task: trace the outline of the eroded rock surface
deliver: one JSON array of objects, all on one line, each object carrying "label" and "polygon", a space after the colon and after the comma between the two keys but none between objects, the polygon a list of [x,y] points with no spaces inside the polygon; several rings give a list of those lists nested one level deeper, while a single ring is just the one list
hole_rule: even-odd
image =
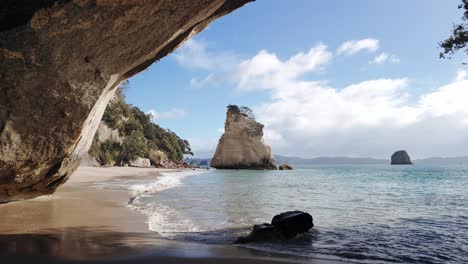
[{"label": "eroded rock surface", "polygon": [[391,165],[409,165],[413,164],[408,153],[404,150],[399,150],[401,151],[396,151],[391,157]]},{"label": "eroded rock surface", "polygon": [[224,133],[220,139],[215,153],[211,161],[210,166],[219,169],[277,169],[274,160],[271,149],[263,140],[263,125],[257,122],[252,118],[245,114],[235,110],[234,108],[228,108],[225,124],[225,129]]},{"label": "eroded rock surface", "polygon": [[53,193],[57,187],[64,183],[76,168],[82,155],[88,150],[105,108],[120,83],[170,53],[184,41],[207,26],[213,20],[238,8],[252,0],[161,0],[157,1],[141,0],[128,1],[112,0],[37,0],[2,1],[0,8],[0,203]]}]

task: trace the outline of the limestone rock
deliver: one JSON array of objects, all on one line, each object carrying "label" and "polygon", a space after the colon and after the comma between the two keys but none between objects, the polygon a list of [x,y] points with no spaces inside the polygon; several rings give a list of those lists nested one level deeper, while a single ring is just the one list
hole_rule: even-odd
[{"label": "limestone rock", "polygon": [[279,170],[291,170],[293,169],[290,165],[286,164],[282,164],[279,166]]},{"label": "limestone rock", "polygon": [[134,167],[138,167],[147,168],[151,167],[151,164],[150,159],[138,157],[134,160],[129,162],[129,166]]},{"label": "limestone rock", "polygon": [[86,153],[82,158],[79,165],[81,166],[88,167],[101,167],[101,165],[97,159],[89,154],[90,153]]},{"label": "limestone rock", "polygon": [[68,179],[77,166],[83,154],[88,151],[106,106],[119,84],[170,53],[186,40],[203,29],[213,20],[238,8],[252,0],[161,0],[157,1],[51,0],[36,1],[8,1],[0,7],[0,203],[52,193]]},{"label": "limestone rock", "polygon": [[99,143],[102,143],[106,141],[107,140],[113,140],[120,143],[121,144],[123,143],[123,139],[122,138],[119,134],[119,132],[117,129],[113,129],[106,125],[105,122],[101,121],[98,127],[97,133],[99,141]]},{"label": "limestone rock", "polygon": [[263,125],[257,122],[252,118],[245,114],[230,107],[228,107],[227,115],[225,125],[225,131],[220,139],[215,153],[210,163],[210,166],[219,169],[277,169],[274,160],[270,147],[263,142]]},{"label": "limestone rock", "polygon": [[413,164],[408,153],[404,150],[399,150],[401,151],[396,151],[391,157],[391,164],[394,165],[409,165]]}]

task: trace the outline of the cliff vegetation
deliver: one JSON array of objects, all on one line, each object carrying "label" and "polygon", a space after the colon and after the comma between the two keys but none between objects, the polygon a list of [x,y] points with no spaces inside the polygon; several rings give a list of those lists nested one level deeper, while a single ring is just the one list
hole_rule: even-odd
[{"label": "cliff vegetation", "polygon": [[111,138],[106,138],[103,140],[98,131],[95,136],[89,154],[97,160],[100,164],[109,166],[126,164],[139,157],[150,159],[152,165],[157,166],[166,161],[179,162],[183,159],[184,154],[188,154],[193,155],[188,141],[180,138],[177,134],[168,129],[162,128],[158,125],[152,122],[153,116],[145,113],[138,108],[125,102],[124,90],[128,87],[128,81],[118,89],[114,97],[105,110],[101,123],[113,130],[117,130],[120,137],[119,139]]}]

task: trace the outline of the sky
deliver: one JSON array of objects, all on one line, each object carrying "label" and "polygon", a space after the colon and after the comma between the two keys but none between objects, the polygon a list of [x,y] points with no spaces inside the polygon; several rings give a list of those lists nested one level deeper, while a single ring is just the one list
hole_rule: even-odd
[{"label": "sky", "polygon": [[287,156],[311,157],[337,156],[387,158],[396,150],[406,149],[413,158],[461,156],[468,155],[468,66],[461,64],[468,56],[461,53],[448,60],[439,59],[438,42],[448,37],[452,26],[459,21],[462,14],[457,8],[460,0],[398,0],[384,1],[362,0],[345,1],[339,0],[258,0],[215,21],[206,29],[183,45],[173,53],[130,79],[130,87],[126,92],[127,101],[154,116],[154,122],[177,133],[181,137],[189,140],[196,157],[207,158],[212,156],[223,130],[227,104],[245,105],[253,109],[257,121],[264,124],[265,142],[271,146],[274,153]]}]

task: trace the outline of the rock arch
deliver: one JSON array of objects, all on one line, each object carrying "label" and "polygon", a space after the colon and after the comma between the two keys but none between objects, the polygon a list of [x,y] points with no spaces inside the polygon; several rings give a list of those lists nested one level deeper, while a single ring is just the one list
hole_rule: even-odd
[{"label": "rock arch", "polygon": [[31,198],[45,194],[51,194],[68,179],[77,166],[82,154],[88,150],[104,110],[119,83],[134,75],[171,52],[186,40],[206,27],[211,22],[253,0],[27,0],[3,0],[0,7],[0,202]]}]

